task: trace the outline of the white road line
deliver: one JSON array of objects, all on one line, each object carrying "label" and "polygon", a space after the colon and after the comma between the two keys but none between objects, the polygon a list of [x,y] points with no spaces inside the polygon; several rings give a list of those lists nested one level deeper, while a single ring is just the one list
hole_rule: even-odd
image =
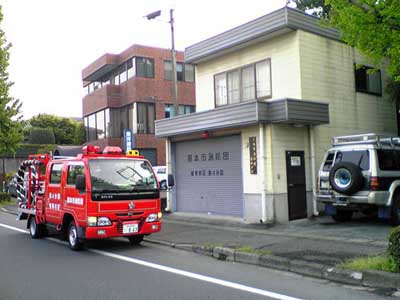
[{"label": "white road line", "polygon": [[[250,293],[264,296],[280,300],[301,300],[300,298],[296,298],[256,288],[212,277],[198,274],[174,268],[153,263],[133,258],[95,249],[86,249],[89,251],[96,254],[143,266],[154,269],[159,270],[194,279],[230,288]],[[28,234],[28,231],[4,224],[0,223],[0,227],[2,227],[24,233]],[[51,239],[52,241],[56,241],[55,239]]]},{"label": "white road line", "polygon": [[29,232],[26,230],[20,229],[16,227],[11,226],[4,224],[0,223],[0,227],[2,227],[16,231],[28,234]]}]

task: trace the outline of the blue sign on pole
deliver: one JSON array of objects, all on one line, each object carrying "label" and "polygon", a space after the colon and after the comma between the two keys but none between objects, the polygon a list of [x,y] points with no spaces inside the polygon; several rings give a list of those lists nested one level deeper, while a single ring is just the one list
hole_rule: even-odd
[{"label": "blue sign on pole", "polygon": [[125,152],[126,152],[133,149],[134,145],[134,138],[131,130],[129,129],[124,129],[124,138]]}]

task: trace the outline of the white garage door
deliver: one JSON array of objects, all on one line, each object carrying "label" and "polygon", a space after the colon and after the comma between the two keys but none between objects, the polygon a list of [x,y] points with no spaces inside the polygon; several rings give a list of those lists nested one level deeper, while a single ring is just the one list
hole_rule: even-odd
[{"label": "white garage door", "polygon": [[177,211],[205,213],[243,217],[243,194],[242,179],[241,156],[241,137],[237,135],[233,136],[216,138],[176,143],[175,153],[176,155],[176,173]]}]

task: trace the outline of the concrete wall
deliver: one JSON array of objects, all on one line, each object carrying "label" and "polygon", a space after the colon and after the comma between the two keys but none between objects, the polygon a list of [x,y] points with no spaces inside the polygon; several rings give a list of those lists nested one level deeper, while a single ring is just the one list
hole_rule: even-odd
[{"label": "concrete wall", "polygon": [[272,92],[272,99],[277,99],[285,97],[301,98],[300,63],[300,58],[298,49],[299,45],[299,39],[297,31],[287,34],[256,45],[251,46],[242,50],[216,58],[200,64],[196,66],[196,111],[202,111],[215,108],[214,97],[214,75],[250,64],[264,59],[271,58]]},{"label": "concrete wall", "polygon": [[[358,54],[356,50],[342,43],[302,31],[299,31],[300,64],[301,74],[301,99],[329,102],[330,118],[330,124],[315,127],[316,165],[318,169],[325,152],[330,146],[332,136],[372,132],[396,135],[397,130],[396,123],[395,108],[388,95],[384,93],[382,97],[355,91],[354,62],[369,65],[367,61]],[[382,86],[384,91],[386,75],[382,71]]]}]

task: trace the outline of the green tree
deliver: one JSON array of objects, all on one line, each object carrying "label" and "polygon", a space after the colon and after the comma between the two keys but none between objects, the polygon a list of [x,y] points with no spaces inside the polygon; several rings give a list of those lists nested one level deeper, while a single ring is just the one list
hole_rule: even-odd
[{"label": "green tree", "polygon": [[69,118],[65,118],[48,114],[39,114],[39,115],[32,117],[29,121],[30,126],[38,128],[46,128],[51,129],[54,133],[55,139],[55,143],[61,145],[82,144],[84,141],[84,133],[83,124],[80,123]]},{"label": "green tree", "polygon": [[297,8],[303,11],[307,11],[307,12],[312,14],[313,15],[322,18],[327,19],[329,18],[330,6],[325,3],[325,0],[288,0],[287,2],[288,4],[293,3],[295,4]]},{"label": "green tree", "polygon": [[[23,138],[20,121],[19,121],[22,117],[20,112],[22,103],[19,100],[15,99],[9,95],[9,91],[13,83],[9,81],[9,75],[7,69],[9,65],[9,51],[11,44],[7,42],[4,31],[0,29],[0,155],[15,153],[18,144]],[[3,19],[2,8],[0,4],[0,25]]]},{"label": "green tree", "polygon": [[393,87],[398,88],[397,86],[400,82],[400,1],[396,0],[291,0],[290,2],[295,3],[299,9],[306,10],[310,9],[325,10],[325,16],[329,26],[335,27],[339,29],[343,41],[356,48],[375,65],[380,65],[386,68],[394,83],[389,83],[394,99],[399,92],[393,92]]}]

